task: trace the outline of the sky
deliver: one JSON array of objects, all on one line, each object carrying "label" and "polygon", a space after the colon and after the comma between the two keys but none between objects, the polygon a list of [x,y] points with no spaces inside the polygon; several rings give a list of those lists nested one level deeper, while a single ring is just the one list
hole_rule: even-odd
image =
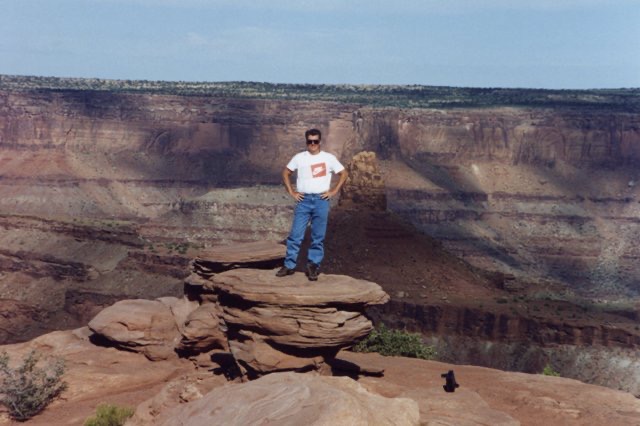
[{"label": "sky", "polygon": [[281,83],[346,84],[411,84],[439,86],[574,89],[640,87],[640,0],[240,0],[0,0],[0,74],[138,80],[199,81],[247,81]]}]

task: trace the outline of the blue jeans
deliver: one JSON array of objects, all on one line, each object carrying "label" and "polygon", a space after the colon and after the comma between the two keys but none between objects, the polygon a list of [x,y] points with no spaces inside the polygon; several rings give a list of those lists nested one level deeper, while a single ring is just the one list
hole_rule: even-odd
[{"label": "blue jeans", "polygon": [[330,206],[330,201],[321,198],[321,194],[304,194],[304,199],[296,204],[293,221],[290,233],[286,241],[287,250],[285,259],[284,266],[290,269],[295,269],[301,245],[304,238],[307,225],[311,221],[311,243],[308,253],[308,262],[320,265],[324,256],[324,243]]}]

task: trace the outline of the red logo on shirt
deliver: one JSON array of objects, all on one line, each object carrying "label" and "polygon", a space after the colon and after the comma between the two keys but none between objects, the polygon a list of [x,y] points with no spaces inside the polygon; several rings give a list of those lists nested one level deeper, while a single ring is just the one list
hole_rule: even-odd
[{"label": "red logo on shirt", "polygon": [[312,164],[311,167],[312,174],[313,178],[322,177],[327,175],[326,163],[319,163],[317,164]]}]

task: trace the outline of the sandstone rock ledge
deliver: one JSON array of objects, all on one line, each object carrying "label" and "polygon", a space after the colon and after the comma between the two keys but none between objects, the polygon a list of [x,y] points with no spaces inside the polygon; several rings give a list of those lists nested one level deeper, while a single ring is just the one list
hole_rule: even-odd
[{"label": "sandstone rock ledge", "polygon": [[318,282],[310,283],[303,274],[295,274],[289,277],[277,278],[272,270],[238,269],[218,274],[210,278],[203,286],[218,295],[218,303],[222,309],[222,317],[228,329],[227,336],[231,352],[243,371],[251,376],[256,376],[270,372],[288,370],[319,369],[341,349],[352,345],[372,330],[372,324],[363,313],[367,306],[386,303],[390,298],[377,284],[340,275],[320,275]]}]

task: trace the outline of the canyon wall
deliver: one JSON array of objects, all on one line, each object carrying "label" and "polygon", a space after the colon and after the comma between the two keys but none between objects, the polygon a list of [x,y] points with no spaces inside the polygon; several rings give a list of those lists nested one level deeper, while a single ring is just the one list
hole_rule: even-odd
[{"label": "canyon wall", "polygon": [[375,108],[343,103],[236,99],[199,96],[177,96],[88,91],[0,91],[0,214],[56,218],[85,218],[133,221],[144,237],[170,240],[185,237],[194,242],[247,240],[285,237],[292,205],[280,187],[280,172],[289,157],[304,148],[303,132],[313,126],[324,130],[324,149],[334,153],[345,163],[361,151],[375,151],[382,164],[388,208],[445,243],[448,249],[479,267],[498,270],[524,280],[554,280],[580,294],[603,299],[637,296],[640,290],[639,245],[632,243],[640,238],[640,114],[599,109],[557,108],[413,109]]},{"label": "canyon wall", "polygon": [[[124,298],[151,298],[182,293],[182,280],[196,248],[237,241],[282,240],[288,232],[293,204],[280,185],[280,170],[292,155],[304,149],[304,130],[315,126],[323,131],[323,148],[337,155],[345,165],[361,151],[375,152],[383,181],[375,194],[390,214],[400,217],[440,242],[447,250],[479,268],[497,272],[496,288],[466,296],[476,307],[456,306],[407,307],[393,292],[394,304],[381,318],[438,340],[452,362],[472,362],[501,368],[534,371],[551,358],[569,376],[614,386],[606,380],[621,380],[630,365],[627,353],[638,349],[638,331],[629,325],[637,320],[640,285],[640,151],[640,114],[596,108],[479,108],[417,109],[375,108],[359,104],[62,90],[0,91],[0,304],[0,343],[25,340],[50,329],[71,328],[85,323],[102,308]],[[544,305],[583,299],[611,303],[634,318],[580,317],[586,313],[575,310],[577,321]],[[389,274],[396,283],[379,283],[397,289],[407,279],[426,294],[434,283],[402,272],[421,260],[414,256]],[[478,302],[472,298],[491,291],[524,298],[512,303],[520,312],[501,313],[492,295]],[[620,351],[620,368],[599,373],[606,355]],[[410,238],[386,233],[384,224],[376,230],[380,246],[391,248],[391,239]],[[634,376],[623,388],[638,393],[638,381]],[[519,364],[523,350],[533,355]],[[456,280],[456,271],[441,280]],[[369,270],[364,264],[355,273]]]},{"label": "canyon wall", "polygon": [[359,112],[356,121],[357,139],[363,147],[372,148],[388,159],[387,183],[389,208],[405,217],[427,233],[443,241],[451,250],[479,266],[516,275],[557,280],[567,284],[573,290],[590,297],[605,298],[613,294],[624,296],[637,295],[640,289],[637,265],[640,249],[631,242],[639,238],[640,123],[638,114],[598,111],[523,109],[503,108],[482,110],[400,111],[393,113],[383,111]]}]

